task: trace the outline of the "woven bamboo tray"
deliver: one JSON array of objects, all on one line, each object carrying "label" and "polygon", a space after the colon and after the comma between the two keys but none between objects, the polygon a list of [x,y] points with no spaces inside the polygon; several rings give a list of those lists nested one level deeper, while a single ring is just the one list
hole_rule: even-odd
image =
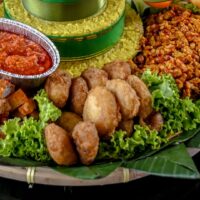
[{"label": "woven bamboo tray", "polygon": [[[92,180],[83,180],[64,175],[51,169],[47,167],[37,167],[34,171],[32,178],[32,180],[30,180],[29,173],[30,172],[28,168],[22,167],[14,167],[10,166],[0,165],[0,177],[26,182],[29,184],[42,184],[46,185],[63,186],[86,186],[105,185],[128,182],[148,176],[149,174],[142,172],[123,168],[119,168],[112,173],[108,176],[100,179]],[[192,148],[188,148],[188,151],[191,157],[198,153],[200,149]]]}]

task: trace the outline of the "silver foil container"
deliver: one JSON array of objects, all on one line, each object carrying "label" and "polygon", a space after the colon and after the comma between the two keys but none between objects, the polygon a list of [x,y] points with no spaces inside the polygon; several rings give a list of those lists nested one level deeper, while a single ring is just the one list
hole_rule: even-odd
[{"label": "silver foil container", "polygon": [[51,40],[46,37],[45,35],[33,28],[29,26],[19,22],[7,19],[1,18],[0,19],[0,31],[5,31],[21,35],[23,35],[27,38],[42,46],[47,52],[51,58],[52,62],[52,66],[49,70],[44,73],[36,75],[20,75],[12,73],[2,70],[0,70],[0,78],[7,79],[9,80],[17,86],[19,87],[26,88],[35,88],[40,86],[48,76],[54,72],[58,67],[60,62],[60,57],[59,53],[57,49]]}]

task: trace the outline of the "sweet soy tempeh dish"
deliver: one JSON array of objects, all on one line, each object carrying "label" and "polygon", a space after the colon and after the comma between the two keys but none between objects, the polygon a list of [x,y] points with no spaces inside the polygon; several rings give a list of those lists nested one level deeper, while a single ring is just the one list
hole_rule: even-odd
[{"label": "sweet soy tempeh dish", "polygon": [[0,78],[0,163],[26,167],[42,167],[55,170],[52,174],[60,172],[64,176],[70,176],[81,179],[98,179],[108,176],[120,167],[157,175],[184,178],[200,178],[198,171],[187,151],[188,147],[199,148],[200,102],[200,8],[198,1],[170,0],[147,0],[143,1],[107,0],[90,0],[86,5],[85,0],[5,0],[0,5]]}]

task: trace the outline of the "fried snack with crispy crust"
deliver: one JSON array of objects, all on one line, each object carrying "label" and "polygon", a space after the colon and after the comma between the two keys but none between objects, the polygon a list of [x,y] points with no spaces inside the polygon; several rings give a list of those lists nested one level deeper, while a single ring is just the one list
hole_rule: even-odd
[{"label": "fried snack with crispy crust", "polygon": [[71,77],[67,72],[60,70],[58,70],[52,74],[48,77],[44,87],[46,92],[47,92],[49,99],[53,101],[53,102],[57,107],[62,108],[64,107],[68,99],[70,86],[71,86]]},{"label": "fried snack with crispy crust", "polygon": [[121,121],[119,124],[118,129],[121,130],[125,131],[127,136],[129,137],[133,134],[134,122],[132,119],[131,120]]},{"label": "fried snack with crispy crust", "polygon": [[60,165],[64,165],[69,166],[77,163],[78,160],[77,155],[75,150],[71,139],[67,132],[64,129],[53,123],[51,123],[45,127],[45,138],[48,150],[50,155],[55,162]]},{"label": "fried snack with crispy crust", "polygon": [[93,89],[89,91],[88,96],[85,103],[83,113],[83,117],[84,121],[90,121],[94,123],[95,123],[98,133],[100,137],[107,138],[111,136],[114,132],[118,124],[121,119],[121,116],[119,111],[119,107],[117,103],[114,95],[104,87],[103,87],[98,86]]},{"label": "fried snack with crispy crust", "polygon": [[159,131],[163,128],[164,120],[162,115],[160,115],[162,114],[158,112],[154,112],[148,117],[148,121],[147,123],[151,129],[153,129]]},{"label": "fried snack with crispy crust", "polygon": [[86,82],[82,77],[78,77],[73,79],[72,80],[72,84],[70,90],[70,107],[72,111],[81,116],[83,112],[83,108],[88,94],[88,87]]},{"label": "fried snack with crispy crust", "polygon": [[7,99],[11,107],[12,112],[13,111],[17,108],[22,105],[29,100],[28,99],[28,98],[24,91],[22,89],[18,89],[18,90],[11,94]]},{"label": "fried snack with crispy crust", "polygon": [[135,91],[125,80],[118,79],[115,79],[107,81],[106,88],[110,91],[116,96],[117,102],[118,102],[120,106],[120,110],[122,115],[122,119],[125,120],[131,119],[137,115],[139,111],[140,103],[139,99]]},{"label": "fried snack with crispy crust", "polygon": [[140,119],[144,119],[148,117],[152,111],[153,109],[152,104],[152,96],[149,90],[144,82],[138,77],[134,75],[129,75],[127,81],[136,92],[136,93],[140,99],[140,104],[139,113]]},{"label": "fried snack with crispy crust", "polygon": [[82,73],[82,76],[86,81],[88,85],[88,88],[91,89],[96,87],[97,86],[105,86],[108,79],[108,75],[104,70],[96,68],[90,68],[86,70]]},{"label": "fried snack with crispy crust", "polygon": [[86,165],[90,165],[95,159],[98,152],[99,144],[99,138],[97,130],[94,123],[87,121],[84,122],[79,122],[75,127],[73,131],[72,136],[76,145],[77,150],[79,154],[81,162]]},{"label": "fried snack with crispy crust", "polygon": [[128,76],[131,75],[131,68],[129,64],[130,63],[128,63],[124,61],[115,61],[104,65],[103,69],[108,73],[108,78],[111,79],[123,79],[123,80],[127,79]]},{"label": "fried snack with crispy crust", "polygon": [[198,0],[188,0],[195,5],[199,8],[200,8],[200,1]]},{"label": "fried snack with crispy crust", "polygon": [[73,130],[77,123],[78,124],[81,120],[82,122],[82,118],[78,115],[76,113],[68,112],[63,112],[61,116],[58,120],[58,122],[57,122],[59,126],[60,126],[68,132],[71,137],[71,135]]}]

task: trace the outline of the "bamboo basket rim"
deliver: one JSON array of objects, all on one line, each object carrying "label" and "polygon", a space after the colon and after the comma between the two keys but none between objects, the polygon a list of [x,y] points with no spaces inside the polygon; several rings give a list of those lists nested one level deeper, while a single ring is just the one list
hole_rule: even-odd
[{"label": "bamboo basket rim", "polygon": [[[143,178],[150,175],[150,174],[136,170],[132,169],[122,168],[121,167],[116,170],[109,175],[105,177],[100,179],[90,180],[84,180],[68,176],[60,173],[48,167],[39,167],[31,169],[30,168],[22,167],[16,167],[12,166],[0,165],[0,177],[25,182],[30,185],[37,184],[47,185],[58,186],[93,186],[108,185],[121,183],[125,183],[139,179]],[[189,153],[191,157],[195,155],[200,152],[200,148],[187,148],[188,152]],[[32,172],[32,177],[30,177],[30,176]]]}]

